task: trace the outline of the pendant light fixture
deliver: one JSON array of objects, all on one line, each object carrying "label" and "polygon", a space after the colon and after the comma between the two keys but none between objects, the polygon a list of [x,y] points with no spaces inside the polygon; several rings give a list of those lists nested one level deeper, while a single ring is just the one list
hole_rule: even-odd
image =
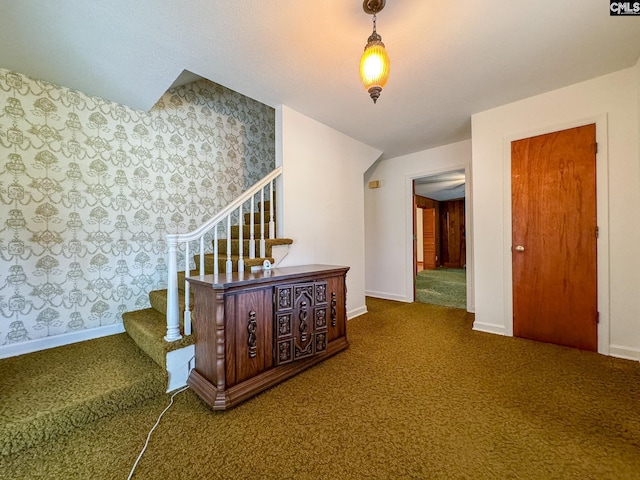
[{"label": "pendant light fixture", "polygon": [[375,104],[379,96],[388,79],[390,66],[389,58],[385,49],[385,46],[380,35],[376,31],[376,15],[385,7],[386,0],[364,0],[363,5],[364,11],[368,14],[373,15],[373,29],[372,33],[369,37],[360,62],[360,73],[363,84],[370,95]]}]

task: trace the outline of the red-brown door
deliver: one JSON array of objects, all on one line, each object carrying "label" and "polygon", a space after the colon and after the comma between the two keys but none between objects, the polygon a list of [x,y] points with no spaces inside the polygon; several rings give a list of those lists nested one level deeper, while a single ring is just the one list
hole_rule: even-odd
[{"label": "red-brown door", "polygon": [[436,227],[435,208],[427,208],[423,210],[423,263],[424,269],[432,270],[436,269],[436,247],[435,243],[436,235]]},{"label": "red-brown door", "polygon": [[580,127],[512,142],[512,246],[514,335],[535,340],[593,351],[597,351],[596,171],[595,124]]},{"label": "red-brown door", "polygon": [[441,202],[442,242],[442,262],[445,267],[454,268],[461,268],[465,266],[466,262],[465,229],[465,200],[450,200],[452,201]]}]

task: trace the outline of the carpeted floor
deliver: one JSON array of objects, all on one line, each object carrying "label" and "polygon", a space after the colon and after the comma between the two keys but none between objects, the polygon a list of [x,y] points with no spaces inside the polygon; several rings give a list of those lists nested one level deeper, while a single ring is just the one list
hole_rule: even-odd
[{"label": "carpeted floor", "polygon": [[[228,412],[211,412],[191,390],[179,394],[156,430],[133,479],[394,479],[398,478],[523,479],[636,479],[640,474],[640,364],[563,347],[471,331],[473,316],[463,310],[416,303],[411,305],[368,298],[369,313],[347,323],[351,348]],[[0,458],[0,479],[126,479],[150,429],[169,399],[164,395],[142,406],[99,420],[51,443]]]},{"label": "carpeted floor", "polygon": [[466,271],[462,269],[439,268],[435,270],[423,270],[418,273],[416,279],[416,302],[466,309]]},{"label": "carpeted floor", "polygon": [[144,354],[126,334],[121,334],[0,360],[0,456],[55,438],[78,427],[163,394],[166,390],[166,373]]}]

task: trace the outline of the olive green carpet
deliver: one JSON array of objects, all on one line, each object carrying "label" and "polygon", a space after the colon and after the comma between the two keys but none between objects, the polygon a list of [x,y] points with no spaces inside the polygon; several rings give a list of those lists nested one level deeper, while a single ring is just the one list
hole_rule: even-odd
[{"label": "olive green carpet", "polygon": [[[154,308],[149,308],[141,310],[123,313],[123,324],[128,335],[133,339],[137,346],[161,367],[166,370],[166,357],[168,352],[189,346],[195,342],[195,335],[184,336],[183,320],[184,300],[182,300],[179,316],[182,339],[172,342],[163,341],[167,331],[166,307],[164,312],[160,312]],[[166,306],[166,290],[160,291],[153,291],[149,293],[150,298],[163,296],[164,302]]]},{"label": "olive green carpet", "polygon": [[60,436],[80,426],[144,402],[150,398],[165,394],[167,381],[166,373],[141,351],[125,333],[0,360],[0,457]]},{"label": "olive green carpet", "polygon": [[466,309],[466,271],[462,269],[439,268],[435,270],[423,270],[418,273],[416,279],[416,300],[417,302],[454,307],[457,308]]},{"label": "olive green carpet", "polygon": [[[213,412],[190,390],[180,393],[154,433],[133,479],[394,479],[399,478],[522,479],[634,479],[640,477],[640,364],[567,348],[471,331],[473,316],[463,310],[416,303],[408,304],[368,299],[369,313],[348,322],[349,349],[227,412]],[[169,400],[164,394],[145,404],[96,421],[54,441],[7,456],[0,456],[0,479],[126,479],[152,425]]]}]

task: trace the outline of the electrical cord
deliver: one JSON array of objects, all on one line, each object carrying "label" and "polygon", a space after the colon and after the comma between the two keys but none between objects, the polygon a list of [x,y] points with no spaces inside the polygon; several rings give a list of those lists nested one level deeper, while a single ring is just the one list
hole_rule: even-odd
[{"label": "electrical cord", "polygon": [[131,470],[127,480],[131,480],[135,470],[147,447],[149,443],[151,436],[153,432],[159,424],[162,417],[170,408],[173,405],[175,396],[180,393],[188,389],[190,387],[186,386],[172,394],[169,405],[162,411],[157,420],[155,424],[149,432],[145,443]]}]

